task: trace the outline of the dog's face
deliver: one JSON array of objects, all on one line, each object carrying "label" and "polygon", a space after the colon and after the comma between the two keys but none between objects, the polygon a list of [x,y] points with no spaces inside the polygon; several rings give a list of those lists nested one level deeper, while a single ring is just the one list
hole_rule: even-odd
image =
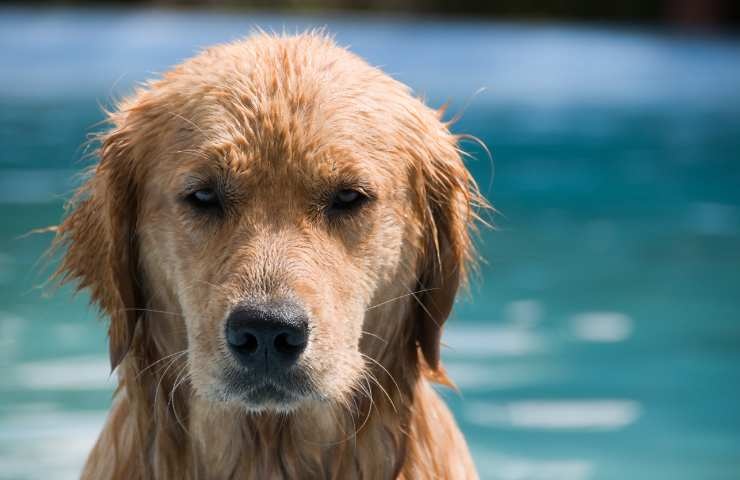
[{"label": "dog's face", "polygon": [[[306,396],[341,397],[354,385],[365,363],[358,347],[368,309],[377,303],[416,288],[414,248],[409,243],[417,242],[408,225],[418,225],[406,174],[399,175],[390,168],[399,159],[387,158],[353,138],[329,131],[310,132],[310,128],[322,129],[329,118],[316,118],[318,125],[306,126],[280,109],[281,98],[273,98],[263,120],[243,126],[224,115],[208,115],[217,121],[207,121],[196,111],[187,113],[199,126],[178,154],[162,157],[145,181],[139,226],[142,245],[140,256],[150,277],[168,284],[186,321],[192,381],[201,394],[226,399],[239,398],[251,407],[289,408]],[[267,132],[262,121],[275,122]]]},{"label": "dog's face", "polygon": [[99,229],[110,242],[106,249],[114,285],[97,289],[89,269],[74,268],[79,218],[66,231],[70,249],[64,267],[93,288],[93,296],[111,315],[111,356],[116,364],[129,347],[137,321],[147,321],[129,313],[142,305],[159,305],[178,312],[175,322],[183,322],[191,382],[197,393],[213,400],[235,401],[253,410],[290,410],[308,399],[343,401],[356,390],[374,351],[362,343],[363,335],[373,335],[398,352],[399,361],[416,361],[417,345],[432,368],[437,367],[440,327],[450,310],[470,249],[467,230],[475,188],[459,157],[454,139],[435,113],[410,96],[406,88],[320,36],[288,38],[263,37],[209,51],[184,64],[128,101],[113,118],[115,129],[103,140],[101,163],[89,188],[93,205],[111,222]]}]

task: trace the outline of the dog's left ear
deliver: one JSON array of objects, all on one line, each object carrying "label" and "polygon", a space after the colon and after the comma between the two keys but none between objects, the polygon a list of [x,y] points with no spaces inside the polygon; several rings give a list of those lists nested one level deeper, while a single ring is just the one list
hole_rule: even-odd
[{"label": "dog's left ear", "polygon": [[111,115],[113,129],[101,137],[100,159],[86,183],[77,191],[69,206],[70,211],[58,229],[54,245],[66,247],[61,264],[55,275],[61,282],[76,281],[78,290],[89,289],[92,302],[110,317],[109,334],[109,349],[111,369],[115,369],[123,359],[130,348],[133,340],[142,300],[137,282],[137,252],[135,240],[137,209],[136,174],[132,139],[125,115],[120,113]]},{"label": "dog's left ear", "polygon": [[440,342],[443,325],[451,312],[458,289],[465,282],[469,264],[475,255],[470,233],[476,218],[476,205],[485,205],[485,201],[480,195],[474,180],[462,161],[455,137],[445,130],[442,141],[435,145],[427,145],[428,153],[422,164],[422,180],[420,202],[426,238],[425,245],[418,269],[419,275],[416,319],[415,323],[417,344],[428,367],[428,373],[444,382],[446,377],[440,366]]}]

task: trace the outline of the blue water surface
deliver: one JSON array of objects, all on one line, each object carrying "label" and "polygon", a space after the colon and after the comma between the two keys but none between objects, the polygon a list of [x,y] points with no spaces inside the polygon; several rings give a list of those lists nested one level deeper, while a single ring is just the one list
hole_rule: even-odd
[{"label": "blue water surface", "polygon": [[46,271],[38,262],[51,237],[22,233],[56,223],[84,165],[86,136],[103,117],[101,110],[130,91],[135,83],[163,71],[208,45],[241,37],[254,27],[291,32],[324,25],[345,45],[409,85],[436,107],[449,100],[453,113],[468,105],[454,130],[480,137],[493,152],[493,165],[475,144],[465,146],[477,159],[468,164],[499,213],[494,219],[498,229],[482,231],[480,242],[485,264],[448,324],[443,357],[462,394],[444,393],[469,441],[483,479],[669,479],[740,479],[740,41],[736,38],[678,35],[673,32],[596,26],[467,22],[369,17],[292,17],[261,14],[107,10],[3,10],[0,18],[0,479],[75,478],[102,424],[114,384],[108,375],[104,327],[86,306],[87,297],[42,288]]}]

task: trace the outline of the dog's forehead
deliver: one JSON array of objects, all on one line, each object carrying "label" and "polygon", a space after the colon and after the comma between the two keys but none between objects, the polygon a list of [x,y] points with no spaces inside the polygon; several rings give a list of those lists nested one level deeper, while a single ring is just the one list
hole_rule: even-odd
[{"label": "dog's forehead", "polygon": [[379,179],[399,174],[399,162],[422,147],[425,140],[421,126],[429,123],[427,108],[411,95],[408,88],[326,38],[306,36],[290,38],[261,37],[212,49],[187,62],[167,75],[163,86],[175,92],[180,107],[171,120],[180,124],[177,143],[193,153],[191,163],[216,163],[218,167],[262,177],[270,174],[325,178],[333,175],[362,176],[364,171]]},{"label": "dog's forehead", "polygon": [[256,139],[225,139],[214,142],[207,142],[201,145],[189,155],[187,161],[179,163],[187,171],[213,172],[218,175],[225,175],[253,183],[267,182],[272,183],[276,180],[284,182],[292,178],[301,183],[312,184],[335,180],[349,182],[362,182],[366,179],[382,180],[383,172],[388,169],[387,162],[371,152],[356,148],[346,148],[342,145],[332,145],[330,140],[324,139],[321,146],[307,145],[304,149],[297,145],[287,148],[263,137]]},{"label": "dog's forehead", "polygon": [[[310,102],[298,109],[288,107],[284,98],[273,98],[258,107],[238,107],[219,103],[201,106],[201,113],[197,131],[186,123],[185,135],[189,137],[188,149],[193,151],[195,163],[214,163],[237,174],[274,175],[298,174],[308,179],[313,177],[380,175],[385,171],[398,166],[399,152],[403,150],[396,131],[402,128],[395,126],[392,116],[377,120],[350,107],[343,110],[338,105],[328,109]],[[242,108],[240,115],[228,114],[227,109]]]}]

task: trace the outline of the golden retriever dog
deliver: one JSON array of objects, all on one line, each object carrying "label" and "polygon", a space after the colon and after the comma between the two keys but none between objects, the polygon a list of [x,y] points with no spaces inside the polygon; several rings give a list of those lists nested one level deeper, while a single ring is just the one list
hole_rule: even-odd
[{"label": "golden retriever dog", "polygon": [[482,199],[441,112],[428,108],[404,86],[317,32],[293,36],[258,34],[244,40],[208,49],[139,88],[109,115],[110,129],[100,136],[99,162],[71,202],[67,216],[57,230],[55,245],[65,252],[56,277],[89,290],[93,301],[109,319],[110,366],[117,371],[118,384],[107,420],[83,470],[84,479],[461,479],[478,478],[466,443],[453,418],[431,383],[449,383],[440,362],[440,333],[474,255],[470,236]]}]

